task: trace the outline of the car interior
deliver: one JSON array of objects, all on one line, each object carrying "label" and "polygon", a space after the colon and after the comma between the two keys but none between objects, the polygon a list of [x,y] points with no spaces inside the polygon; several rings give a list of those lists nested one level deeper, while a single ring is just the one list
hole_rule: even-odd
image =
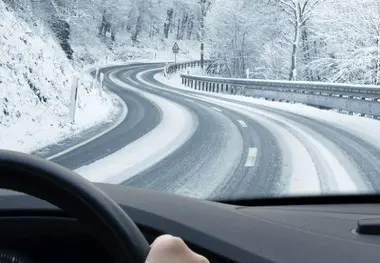
[{"label": "car interior", "polygon": [[149,251],[149,244],[157,237],[163,234],[170,234],[181,237],[194,251],[207,257],[210,262],[373,262],[377,261],[380,227],[378,197],[374,196],[348,197],[306,197],[227,202],[215,202],[162,193],[152,190],[104,184],[93,184],[67,169],[49,161],[26,154],[8,151],[0,151],[0,187],[11,191],[2,194],[0,198],[0,233],[0,262],[144,262]]}]

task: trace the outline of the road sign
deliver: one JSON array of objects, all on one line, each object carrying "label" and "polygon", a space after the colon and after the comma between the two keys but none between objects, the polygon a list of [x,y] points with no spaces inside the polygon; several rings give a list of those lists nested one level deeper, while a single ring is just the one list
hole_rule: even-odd
[{"label": "road sign", "polygon": [[[175,66],[176,64],[176,56],[179,52],[180,49],[177,43],[178,42],[175,42],[172,48],[172,50],[175,56]],[[176,65],[175,68],[176,70]]]},{"label": "road sign", "polygon": [[177,43],[178,42],[175,42],[173,48],[172,49],[174,54],[175,54],[179,53],[180,48],[179,47]]}]

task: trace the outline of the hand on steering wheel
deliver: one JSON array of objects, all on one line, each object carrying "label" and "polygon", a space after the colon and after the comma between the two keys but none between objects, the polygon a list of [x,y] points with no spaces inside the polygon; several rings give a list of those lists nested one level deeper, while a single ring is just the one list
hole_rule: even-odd
[{"label": "hand on steering wheel", "polygon": [[170,235],[164,235],[157,238],[151,245],[151,249],[149,253],[147,258],[146,263],[209,263],[209,261],[204,257],[196,253],[189,249],[183,240],[177,237],[174,237]]},{"label": "hand on steering wheel", "polygon": [[138,228],[125,212],[108,196],[88,181],[68,169],[49,161],[37,157],[22,153],[0,150],[0,188],[21,192],[35,196],[57,206],[79,221],[104,244],[115,261],[121,263],[193,263],[208,263],[207,259],[191,251],[181,239],[166,235],[159,237],[150,246]]}]

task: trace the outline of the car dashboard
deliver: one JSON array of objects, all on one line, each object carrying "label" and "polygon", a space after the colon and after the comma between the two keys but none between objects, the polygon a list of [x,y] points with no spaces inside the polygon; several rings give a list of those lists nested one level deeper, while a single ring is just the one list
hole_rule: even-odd
[{"label": "car dashboard", "polygon": [[[1,196],[0,200],[0,262],[25,263],[45,262],[58,263],[69,262],[73,263],[94,262],[113,262],[111,257],[96,236],[96,233],[89,232],[86,227],[57,208],[44,201],[24,194],[19,195]],[[187,242],[190,248],[195,251],[206,256],[210,262],[233,262],[198,246]],[[138,227],[150,244],[159,236],[168,233],[159,231],[150,227],[137,224]]]},{"label": "car dashboard", "polygon": [[[50,262],[54,263],[67,262],[113,262],[111,257],[93,233],[89,233],[79,222],[64,215],[59,215],[54,212],[50,214],[45,212],[45,215],[40,215],[40,212],[36,212],[27,216],[21,214],[3,217],[0,220],[0,230],[1,234],[0,241],[0,262],[26,263],[43,262]],[[192,249],[197,252],[207,256],[210,262],[234,262],[223,258],[192,244],[189,244]],[[138,226],[150,244],[155,238],[164,233],[142,226]]]},{"label": "car dashboard", "polygon": [[[377,220],[380,216],[380,204],[340,205],[301,205],[248,207],[240,205],[230,205],[166,194],[150,190],[103,184],[96,184],[125,210],[150,243],[161,234],[170,234],[183,238],[193,250],[205,256],[212,262],[253,262],[257,263],[286,262],[378,262],[380,238],[376,233],[362,234],[357,231],[358,223],[371,219],[368,230],[378,229]],[[46,202],[27,195],[0,195],[0,262],[113,262],[110,256],[96,237],[96,233],[90,233],[85,226],[62,211]]]}]

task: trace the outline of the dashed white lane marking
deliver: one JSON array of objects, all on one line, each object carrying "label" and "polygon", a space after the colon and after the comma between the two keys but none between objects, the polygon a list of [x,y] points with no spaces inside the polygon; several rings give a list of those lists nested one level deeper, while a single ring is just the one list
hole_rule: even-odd
[{"label": "dashed white lane marking", "polygon": [[253,167],[255,165],[257,154],[257,148],[249,148],[249,150],[247,158],[245,165],[245,167]]},{"label": "dashed white lane marking", "polygon": [[246,123],[242,120],[238,120],[239,124],[244,128],[247,128],[248,127]]},{"label": "dashed white lane marking", "polygon": [[214,107],[210,107],[213,109],[219,112],[222,112],[222,110],[218,108]]},{"label": "dashed white lane marking", "polygon": [[196,102],[190,99],[185,99],[185,100],[190,102],[194,103]]}]

